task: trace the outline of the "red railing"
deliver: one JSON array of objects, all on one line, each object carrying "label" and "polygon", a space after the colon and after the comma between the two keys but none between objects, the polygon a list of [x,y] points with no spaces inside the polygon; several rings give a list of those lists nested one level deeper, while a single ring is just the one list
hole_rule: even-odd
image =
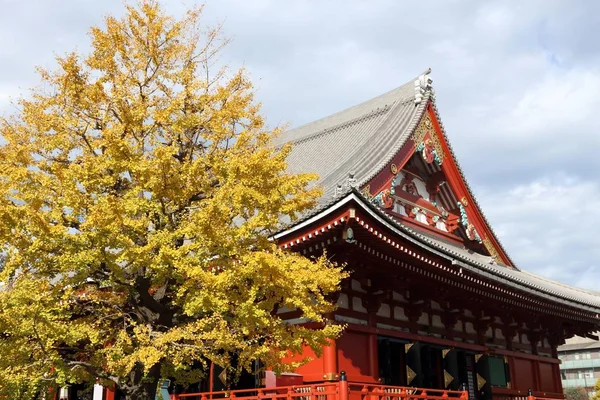
[{"label": "red railing", "polygon": [[340,400],[339,391],[339,382],[333,382],[329,383],[322,383],[311,385],[305,385],[267,388],[210,392],[171,395],[173,399],[208,400],[230,399],[249,400],[261,400],[265,399],[274,400]]},{"label": "red railing", "polygon": [[[468,391],[458,391],[409,387],[387,386],[383,385],[348,382],[345,378],[345,374],[341,373],[340,382],[328,382],[308,385],[288,386],[239,390],[182,394],[176,395],[171,395],[172,400],[181,400],[185,399],[194,400],[231,400],[235,399],[240,400],[445,400],[450,399],[469,400]],[[494,395],[493,399],[514,400],[556,400],[561,397],[537,397],[530,390],[527,395],[520,394],[515,396],[511,396],[506,394]]]},{"label": "red railing", "polygon": [[256,389],[213,392],[195,393],[172,395],[173,400],[187,399],[194,400],[218,400],[222,399],[257,400],[378,400],[443,400],[452,398],[464,400],[468,400],[468,392],[457,391],[390,386],[356,383],[351,383],[344,379],[344,374],[339,382],[330,382],[317,384]]},{"label": "red railing", "polygon": [[410,387],[405,387],[378,385],[370,384],[348,383],[349,391],[349,399],[354,400],[432,400],[439,400],[452,398],[464,400],[468,400],[468,393],[465,391],[458,391],[435,389],[426,389]]},{"label": "red railing", "polygon": [[495,400],[561,400],[565,399],[564,393],[555,393],[538,391],[526,390],[521,390],[505,388],[496,388],[496,387],[492,389],[492,398]]}]

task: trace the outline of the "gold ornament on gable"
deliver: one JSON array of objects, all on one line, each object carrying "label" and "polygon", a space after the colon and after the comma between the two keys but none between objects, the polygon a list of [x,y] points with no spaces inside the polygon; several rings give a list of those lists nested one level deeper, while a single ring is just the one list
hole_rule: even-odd
[{"label": "gold ornament on gable", "polygon": [[434,148],[436,153],[439,160],[440,165],[443,161],[444,157],[444,153],[443,148],[436,132],[433,126],[429,113],[425,113],[421,120],[417,126],[413,135],[413,141],[416,147],[420,145],[418,144],[424,143],[427,134],[431,140],[433,148]]},{"label": "gold ornament on gable", "polygon": [[483,242],[484,246],[492,258],[493,258],[497,261],[501,261],[500,255],[493,244],[489,237],[483,238]]},{"label": "gold ornament on gable", "polygon": [[361,193],[366,199],[371,200],[373,197],[370,190],[370,185],[366,185],[362,190]]}]

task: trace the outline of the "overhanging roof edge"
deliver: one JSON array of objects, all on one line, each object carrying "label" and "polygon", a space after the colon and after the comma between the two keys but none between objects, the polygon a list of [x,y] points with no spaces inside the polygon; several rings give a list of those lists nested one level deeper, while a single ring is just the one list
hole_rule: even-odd
[{"label": "overhanging roof edge", "polygon": [[452,253],[445,249],[435,248],[436,245],[426,238],[422,237],[411,229],[404,226],[366,200],[356,189],[352,189],[347,192],[320,209],[300,222],[274,235],[275,240],[279,239],[307,226],[342,207],[353,200],[365,211],[388,229],[404,239],[436,255],[452,262],[482,277],[493,280],[547,299],[556,302],[573,307],[600,314],[600,296],[598,305],[588,304],[581,300],[571,298],[557,292],[552,292],[509,276],[496,270],[491,270],[491,266],[465,259],[457,253]]}]

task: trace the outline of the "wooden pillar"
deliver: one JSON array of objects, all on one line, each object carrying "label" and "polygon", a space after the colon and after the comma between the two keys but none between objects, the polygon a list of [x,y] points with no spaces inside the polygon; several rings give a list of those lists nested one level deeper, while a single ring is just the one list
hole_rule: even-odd
[{"label": "wooden pillar", "polygon": [[339,400],[348,400],[349,398],[349,389],[346,372],[345,371],[341,371],[340,375],[339,386]]},{"label": "wooden pillar", "polygon": [[541,336],[538,331],[530,331],[527,336],[531,346],[531,351],[533,355],[538,355],[538,344],[541,338]]},{"label": "wooden pillar", "polygon": [[[371,332],[368,337],[368,345],[369,367],[369,371],[374,380],[377,381],[379,380],[379,371],[378,348],[378,344],[377,333]],[[376,314],[369,313],[369,326],[376,327]]]},{"label": "wooden pillar", "polygon": [[114,400],[115,398],[115,391],[109,388],[106,388],[105,391],[105,400]]},{"label": "wooden pillar", "polygon": [[444,312],[441,317],[441,321],[445,328],[445,335],[447,339],[453,340],[454,336],[454,329],[458,321],[458,312],[453,312],[455,311],[447,308]]},{"label": "wooden pillar", "polygon": [[541,389],[541,382],[540,367],[540,363],[538,360],[534,360],[532,363],[534,382],[534,386],[533,390],[537,391]]},{"label": "wooden pillar", "polygon": [[509,375],[512,389],[513,388],[515,388],[519,387],[517,381],[517,376],[515,370],[515,361],[514,357],[510,356],[508,359],[509,371]]},{"label": "wooden pillar", "polygon": [[491,319],[487,319],[490,317],[481,317],[483,318],[479,320],[474,323],[474,327],[476,331],[477,337],[477,343],[480,345],[485,346],[486,344],[487,339],[486,334],[489,328],[491,323]]},{"label": "wooden pillar", "polygon": [[424,302],[420,301],[416,302],[407,304],[404,307],[404,312],[409,322],[409,331],[414,334],[418,334],[418,321],[422,315]]},{"label": "wooden pillar", "polygon": [[323,351],[323,366],[324,374],[323,376],[324,380],[331,381],[337,380],[337,372],[338,368],[337,361],[337,345],[335,339],[328,339],[328,344],[324,346]]},{"label": "wooden pillar", "polygon": [[506,326],[502,331],[505,339],[506,345],[506,349],[512,351],[513,349],[513,341],[515,337],[517,334],[517,332],[515,328],[511,326]]},{"label": "wooden pillar", "polygon": [[[377,314],[385,298],[391,296],[391,294],[386,292],[380,291],[382,292],[376,294],[370,293],[366,300],[366,307],[368,314],[368,325],[373,328],[377,328]],[[368,334],[368,347],[369,369],[369,373],[375,381],[379,381],[378,343],[376,331]]]}]

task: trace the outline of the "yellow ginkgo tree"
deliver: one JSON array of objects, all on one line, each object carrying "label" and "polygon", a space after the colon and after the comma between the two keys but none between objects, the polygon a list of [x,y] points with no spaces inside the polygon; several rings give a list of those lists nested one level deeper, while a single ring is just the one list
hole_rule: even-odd
[{"label": "yellow ginkgo tree", "polygon": [[[41,70],[41,84],[18,103],[19,112],[0,120],[0,240],[3,268],[0,277],[0,397],[25,398],[53,386],[81,382],[99,382],[119,388],[127,398],[153,399],[158,380],[168,377],[182,383],[198,380],[210,361],[238,372],[257,359],[274,368],[284,368],[280,359],[306,345],[318,349],[326,340],[339,334],[340,328],[323,317],[335,308],[330,299],[345,273],[324,257],[312,260],[279,250],[269,237],[281,227],[281,220],[293,220],[314,205],[319,192],[309,184],[315,176],[287,174],[285,161],[290,148],[276,149],[271,141],[279,131],[266,129],[245,71],[214,70],[215,55],[224,44],[217,29],[204,29],[200,22],[201,8],[192,9],[182,18],[169,17],[157,1],[146,1],[127,6],[124,18],[107,17],[103,26],[91,29],[92,49],[89,55],[71,54],[59,58],[56,71]],[[302,310],[304,318],[320,323],[311,328],[287,323],[277,315],[282,308]]]}]

